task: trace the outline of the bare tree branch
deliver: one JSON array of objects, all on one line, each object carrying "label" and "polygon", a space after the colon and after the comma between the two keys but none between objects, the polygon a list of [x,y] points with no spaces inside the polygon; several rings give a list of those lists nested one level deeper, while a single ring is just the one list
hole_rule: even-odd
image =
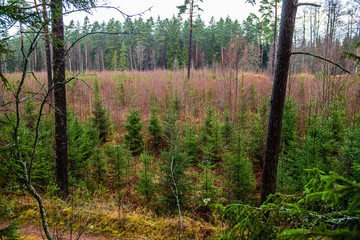
[{"label": "bare tree branch", "polygon": [[345,72],[349,74],[351,74],[351,72],[350,72],[338,64],[334,62],[333,61],[323,57],[319,56],[318,55],[306,52],[293,52],[290,54],[295,55],[300,55],[300,54],[304,55],[308,55],[313,57],[318,58],[325,61],[330,63],[336,66]]},{"label": "bare tree branch", "polygon": [[317,7],[321,7],[321,5],[313,3],[298,3],[294,6],[300,7],[298,6],[310,6]]}]

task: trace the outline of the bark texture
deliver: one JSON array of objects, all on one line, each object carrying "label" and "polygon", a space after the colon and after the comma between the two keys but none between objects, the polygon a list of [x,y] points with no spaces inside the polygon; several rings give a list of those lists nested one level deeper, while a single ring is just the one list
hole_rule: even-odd
[{"label": "bark texture", "polygon": [[275,69],[270,111],[267,137],[263,170],[262,175],[261,197],[260,202],[264,203],[270,194],[274,194],[276,190],[277,170],[278,161],[280,148],[280,144],[282,124],[284,104],[286,92],[289,66],[290,62],[292,43],[297,7],[297,0],[283,0],[278,46]]},{"label": "bark texture", "polygon": [[48,26],[48,20],[46,6],[46,1],[44,0],[42,1],[43,7],[43,19],[45,24],[44,28],[45,38],[45,42],[46,62],[47,74],[48,84],[49,96],[49,100],[52,104],[53,100],[53,91],[51,91],[52,85],[52,72],[51,55],[50,42]]},{"label": "bark texture", "polygon": [[67,124],[66,99],[65,76],[65,56],[64,33],[64,27],[62,11],[63,5],[62,0],[51,0],[52,26],[53,48],[53,76],[54,92],[55,114],[55,142],[56,164],[56,170],[55,174],[56,178],[56,182],[59,188],[59,195],[65,198],[68,194],[68,164],[67,141]]}]

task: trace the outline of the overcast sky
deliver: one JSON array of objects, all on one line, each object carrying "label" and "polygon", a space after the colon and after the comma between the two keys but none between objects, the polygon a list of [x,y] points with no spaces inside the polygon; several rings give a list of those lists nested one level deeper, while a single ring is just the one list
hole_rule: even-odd
[{"label": "overcast sky", "polygon": [[[161,19],[172,18],[173,15],[177,16],[178,12],[177,6],[183,4],[185,0],[107,0],[107,5],[117,7],[127,14],[131,15],[142,12],[152,7],[151,11],[146,12],[142,17],[146,20],[152,16],[156,22],[156,20],[159,15]],[[200,13],[203,21],[207,24],[213,15],[218,21],[221,17],[225,19],[228,15],[233,20],[238,19],[240,23],[248,16],[250,12],[257,13],[258,5],[253,6],[249,3],[245,3],[245,0],[203,0],[202,4],[199,0],[199,6],[204,10]],[[100,22],[105,21],[106,23],[109,19],[113,18],[123,22],[124,18],[115,10],[107,9],[97,9],[99,10],[94,10],[92,15],[89,15],[90,22],[98,21]],[[65,16],[65,24],[69,23],[71,19],[78,20],[81,24],[87,13],[74,13]]]}]

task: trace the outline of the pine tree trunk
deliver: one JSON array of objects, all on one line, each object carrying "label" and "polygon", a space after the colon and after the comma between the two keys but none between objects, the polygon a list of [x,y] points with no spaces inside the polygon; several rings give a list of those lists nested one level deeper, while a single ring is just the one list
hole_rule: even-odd
[{"label": "pine tree trunk", "polygon": [[[45,46],[46,60],[47,78],[48,86],[48,90],[50,90],[52,86],[52,74],[51,55],[50,42],[48,26],[47,20],[48,21],[47,15],[46,4],[46,0],[42,0],[43,8],[43,17],[45,24],[44,28],[45,38]],[[50,91],[49,94],[49,100],[51,104],[53,101],[53,91]]]},{"label": "pine tree trunk", "polygon": [[192,34],[193,18],[193,12],[194,0],[192,0],[190,6],[190,27],[189,38],[188,55],[188,68],[187,79],[190,80],[191,63],[191,57],[192,41]]},{"label": "pine tree trunk", "polygon": [[276,49],[277,33],[277,19],[278,21],[277,14],[277,1],[275,1],[274,12],[275,17],[274,21],[274,25],[273,34],[274,34],[273,39],[273,47],[272,58],[272,62],[271,75],[274,75],[275,67],[276,53]]},{"label": "pine tree trunk", "polygon": [[270,194],[274,194],[276,190],[277,167],[280,149],[280,144],[283,113],[284,105],[290,60],[293,34],[294,30],[297,7],[297,0],[283,0],[279,38],[279,43],[277,53],[277,59],[275,68],[274,83],[272,93],[270,112],[266,145],[264,163],[262,175],[261,197],[260,202],[264,203]]},{"label": "pine tree trunk", "polygon": [[54,88],[55,114],[55,142],[56,164],[56,170],[55,174],[56,178],[56,182],[59,188],[59,195],[65,198],[68,194],[68,164],[67,141],[67,123],[66,100],[65,75],[65,50],[64,43],[64,26],[62,12],[63,5],[62,0],[51,0],[52,26],[53,48],[54,78],[53,76]]}]

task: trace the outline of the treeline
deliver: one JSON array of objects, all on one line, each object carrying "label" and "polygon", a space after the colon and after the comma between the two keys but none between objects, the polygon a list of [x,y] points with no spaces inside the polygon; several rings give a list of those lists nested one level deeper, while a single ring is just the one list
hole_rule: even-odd
[{"label": "treeline", "polygon": [[[124,22],[114,19],[101,23],[96,21],[91,23],[86,16],[82,23],[71,21],[69,25],[65,26],[65,43],[67,48],[66,65],[68,71],[75,72],[112,70],[152,70],[157,68],[179,69],[187,67],[190,21],[186,18],[177,17],[163,19],[143,18],[129,19]],[[194,68],[212,67],[218,64],[225,64],[231,61],[235,62],[238,68],[255,71],[273,70],[274,58],[273,50],[276,46],[277,38],[278,21],[275,21],[275,7],[268,1],[261,1],[259,14],[251,14],[241,23],[237,20],[233,21],[230,17],[216,21],[213,17],[208,24],[202,20],[199,14],[194,21],[192,44],[192,64]],[[352,51],[359,37],[358,24],[353,18],[358,14],[356,10],[345,13],[341,11],[342,7],[340,1],[330,0],[328,5],[323,2],[323,8],[309,11],[305,10],[300,15],[297,21],[297,28],[294,39],[294,51],[304,51],[314,53],[337,62],[351,70],[353,69],[353,63],[345,58],[341,51]],[[293,71],[315,73],[320,70],[321,64],[318,60],[301,55],[295,57]],[[39,39],[37,46],[30,60],[30,71],[44,71],[46,67],[45,46],[43,39]],[[12,72],[21,70],[23,62],[21,51],[16,51],[4,56],[3,72]],[[29,44],[26,39],[35,33],[25,33],[29,30],[23,29],[23,35],[12,38],[7,44],[11,49],[19,50],[21,38],[25,39],[25,44]],[[277,12],[280,13],[280,7],[276,5]]]}]

